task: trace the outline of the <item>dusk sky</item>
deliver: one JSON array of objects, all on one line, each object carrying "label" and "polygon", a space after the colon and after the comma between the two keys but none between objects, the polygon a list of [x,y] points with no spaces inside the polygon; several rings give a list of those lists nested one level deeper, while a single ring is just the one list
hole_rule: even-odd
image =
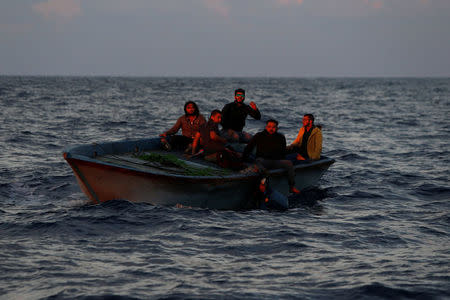
[{"label": "dusk sky", "polygon": [[17,0],[1,0],[0,5],[0,75],[113,75],[136,76],[228,76],[313,77],[450,76],[450,0]]}]

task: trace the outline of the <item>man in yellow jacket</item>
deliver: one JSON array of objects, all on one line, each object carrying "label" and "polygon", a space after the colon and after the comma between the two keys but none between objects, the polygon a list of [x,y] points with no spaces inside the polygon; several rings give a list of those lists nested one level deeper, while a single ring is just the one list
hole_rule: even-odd
[{"label": "man in yellow jacket", "polygon": [[322,133],[320,128],[314,125],[314,116],[311,114],[305,114],[302,121],[303,127],[300,129],[296,139],[294,141],[288,148],[288,152],[297,152],[296,159],[297,160],[301,161],[306,160],[319,160],[321,155],[322,147]]}]

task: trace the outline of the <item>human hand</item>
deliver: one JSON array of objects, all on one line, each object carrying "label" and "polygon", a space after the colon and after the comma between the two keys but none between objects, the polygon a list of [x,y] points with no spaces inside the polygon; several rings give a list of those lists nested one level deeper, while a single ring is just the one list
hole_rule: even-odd
[{"label": "human hand", "polygon": [[257,106],[256,105],[252,100],[249,104],[249,105],[253,110],[257,110]]},{"label": "human hand", "polygon": [[302,155],[298,154],[297,155],[296,159],[299,160],[303,160],[301,161],[306,160]]}]

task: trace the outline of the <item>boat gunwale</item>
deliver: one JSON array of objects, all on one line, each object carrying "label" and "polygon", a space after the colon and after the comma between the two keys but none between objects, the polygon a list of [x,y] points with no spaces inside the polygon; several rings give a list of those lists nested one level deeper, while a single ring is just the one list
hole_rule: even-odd
[{"label": "boat gunwale", "polygon": [[[115,154],[113,153],[107,153],[102,146],[109,144],[112,146],[116,144],[134,143],[143,142],[148,142],[156,140],[158,138],[149,138],[151,139],[129,140],[125,140],[113,142],[98,143],[94,143],[91,145],[76,145],[67,147],[63,152],[63,156],[68,162],[72,159],[87,162],[96,165],[102,165],[118,169],[127,170],[142,174],[155,175],[159,177],[191,179],[197,179],[195,180],[203,179],[208,181],[220,179],[221,180],[228,179],[226,181],[244,179],[254,179],[261,175],[257,173],[249,174],[236,173],[228,175],[207,175],[205,176],[191,175],[169,174],[169,173],[139,169],[128,166],[106,162],[87,155],[75,153],[78,152],[86,152],[90,150],[93,153],[97,153],[95,150],[95,146],[101,147],[103,154],[98,156],[109,154]],[[294,170],[313,168],[322,165],[330,166],[336,160],[323,156],[320,160],[294,165]],[[286,172],[284,169],[273,169],[268,172],[269,175],[281,175]]]}]

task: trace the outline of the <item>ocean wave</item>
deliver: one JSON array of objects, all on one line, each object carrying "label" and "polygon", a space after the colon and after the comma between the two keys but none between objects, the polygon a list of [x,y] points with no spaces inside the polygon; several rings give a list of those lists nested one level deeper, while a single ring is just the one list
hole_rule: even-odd
[{"label": "ocean wave", "polygon": [[[446,243],[449,225],[448,145],[450,122],[448,118],[449,81],[445,79],[392,79],[162,78],[70,77],[0,77],[0,100],[3,114],[0,168],[0,261],[0,298],[89,299],[205,298],[250,299],[382,299],[449,298],[447,269],[450,254]],[[337,160],[314,189],[305,190],[298,196],[290,197],[290,208],[285,211],[225,211],[155,206],[119,200],[93,205],[79,187],[71,169],[60,155],[66,145],[155,136],[171,127],[182,112],[184,101],[196,99],[204,116],[233,100],[233,90],[237,87],[247,88],[248,101],[255,100],[263,115],[281,120],[288,142],[296,136],[303,113],[314,112],[317,122],[323,123],[323,153]],[[261,131],[265,123],[249,119],[246,126],[251,132]]]},{"label": "ocean wave", "polygon": [[364,160],[365,162],[369,158],[356,153],[347,153],[349,154],[345,154],[337,158],[340,160],[350,162]]},{"label": "ocean wave", "polygon": [[428,287],[416,288],[406,289],[408,288],[393,287],[392,285],[384,284],[377,282],[366,284],[360,286],[348,289],[336,290],[335,299],[441,299],[444,291],[434,291]]}]

